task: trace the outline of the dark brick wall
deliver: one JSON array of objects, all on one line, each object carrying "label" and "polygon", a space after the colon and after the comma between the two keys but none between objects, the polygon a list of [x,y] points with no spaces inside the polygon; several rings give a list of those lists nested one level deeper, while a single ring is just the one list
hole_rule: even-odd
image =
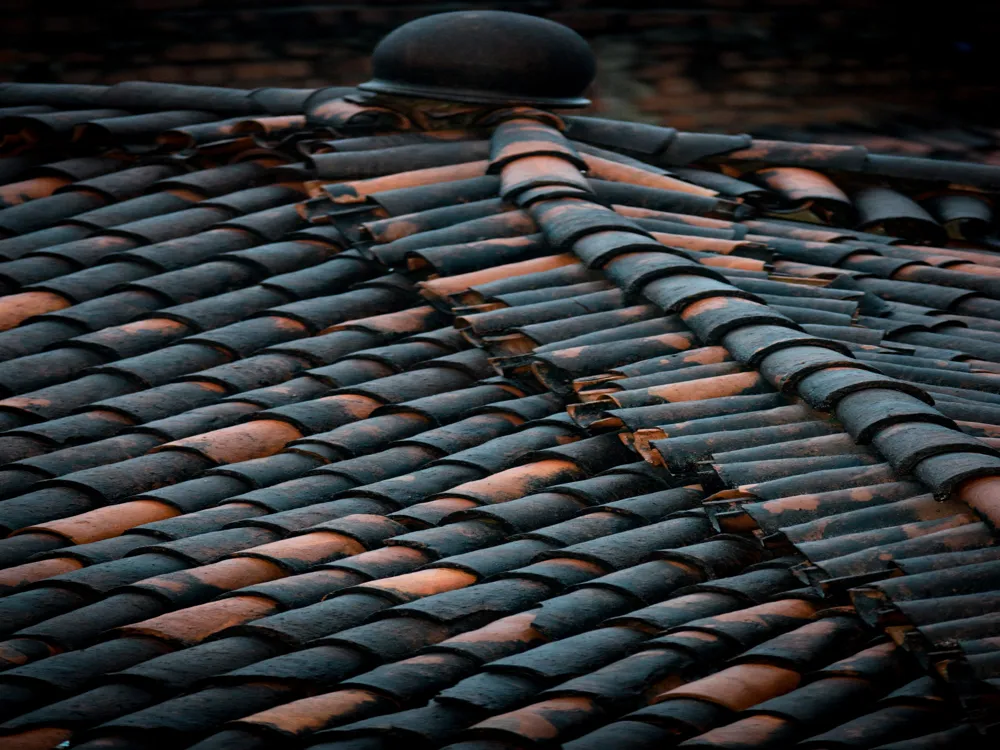
[{"label": "dark brick wall", "polygon": [[367,75],[367,51],[386,31],[414,17],[461,7],[486,7],[536,13],[566,23],[588,37],[599,55],[601,71],[594,95],[598,112],[695,129],[744,130],[771,124],[791,126],[836,121],[871,123],[903,113],[951,115],[983,122],[996,121],[1000,27],[995,2],[953,2],[926,9],[926,4],[851,0],[691,0],[681,2],[618,3],[605,0],[531,0],[490,3],[297,0],[107,0],[92,3],[27,0],[0,0],[0,79],[100,83],[139,79],[247,87],[278,85],[310,87],[359,82]]}]

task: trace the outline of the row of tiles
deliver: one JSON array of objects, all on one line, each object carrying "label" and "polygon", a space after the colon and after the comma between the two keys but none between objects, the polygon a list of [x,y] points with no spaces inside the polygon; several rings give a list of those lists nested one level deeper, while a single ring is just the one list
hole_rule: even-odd
[{"label": "row of tiles", "polygon": [[[461,497],[455,498],[460,501],[471,502],[474,506],[478,503],[482,503],[484,498],[489,496],[481,494],[486,491],[486,488],[479,487],[481,488],[466,488]],[[427,516],[418,516],[419,520],[418,523],[426,523],[428,519],[432,519],[436,520],[441,517],[440,515],[436,516],[433,515],[435,511],[439,514],[444,510],[451,511],[455,509],[454,505],[449,505],[445,504],[441,509],[430,509],[431,515]],[[584,715],[578,717],[582,723],[583,722],[590,720],[586,718],[587,712],[585,706],[581,706],[580,704],[570,704],[570,708],[572,709],[571,713],[575,713],[578,711]],[[607,443],[597,443],[599,444],[591,443],[587,443],[590,448],[589,452],[594,451],[597,447],[599,457],[603,452],[608,450]],[[575,456],[574,461],[578,462],[580,461],[586,460],[586,453],[584,453]],[[283,564],[287,565],[289,564],[288,560],[292,558],[288,557],[284,557],[278,558],[272,557],[271,560],[280,559]],[[535,467],[543,477],[546,474],[545,467]],[[538,506],[536,502],[533,502],[529,504],[532,508],[537,508]],[[509,268],[505,275],[509,277],[516,278],[511,275]],[[442,291],[442,284],[437,284],[437,291]],[[581,307],[583,308],[578,308],[578,310],[589,311],[587,307]],[[552,713],[555,715],[559,713],[559,707]],[[490,451],[495,450],[498,446],[491,446]],[[573,465],[581,469],[579,463],[574,463]],[[592,461],[595,460],[593,455],[591,452],[591,458],[588,460]],[[588,467],[592,470],[596,467],[592,464]],[[212,543],[211,540],[205,539],[204,542]],[[614,307],[621,308],[622,306],[620,303]],[[519,719],[515,718],[514,721],[520,723]],[[536,461],[535,463],[544,463],[544,461]],[[484,459],[480,456],[478,460],[482,461]],[[527,319],[530,321],[533,319],[529,316]],[[534,427],[530,427],[528,431],[534,429]],[[559,467],[549,467],[551,469],[555,469]],[[448,500],[448,498],[440,498],[443,500]],[[627,538],[622,540],[622,542],[625,542]],[[503,333],[503,328],[499,332]],[[339,544],[343,544],[342,539]],[[621,554],[620,551],[615,554]],[[636,572],[637,576],[639,574],[637,570]],[[743,397],[737,396],[738,399]],[[563,424],[566,424],[564,420],[563,419]],[[430,283],[426,286],[430,287]],[[435,297],[435,299],[439,299],[439,297]],[[453,475],[450,479],[454,479]],[[12,537],[12,539],[16,539],[16,537]],[[596,468],[601,468],[598,465]],[[470,498],[469,493],[472,493]],[[662,577],[662,572],[659,576]],[[39,663],[44,664],[44,661]],[[584,710],[580,711],[581,707]],[[432,468],[438,468],[436,467],[429,467]],[[524,290],[529,292],[530,290]],[[659,423],[663,425],[663,422]],[[507,507],[513,507],[512,505]],[[549,709],[543,709],[544,711]],[[594,716],[591,714],[591,718]],[[326,426],[324,425],[321,429]],[[576,441],[579,442],[584,442],[582,441]],[[271,421],[270,419],[266,421]],[[478,492],[480,494],[475,494]],[[405,544],[401,546],[406,546]],[[448,291],[447,289],[444,291]],[[431,501],[432,503],[435,501]],[[565,429],[565,427],[562,428]],[[212,702],[215,703],[215,701]]]}]

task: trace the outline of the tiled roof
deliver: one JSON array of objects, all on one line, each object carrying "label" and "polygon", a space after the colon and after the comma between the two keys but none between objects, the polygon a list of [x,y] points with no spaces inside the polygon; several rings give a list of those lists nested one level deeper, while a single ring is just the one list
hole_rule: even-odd
[{"label": "tiled roof", "polygon": [[1000,269],[994,212],[1000,166],[876,153],[863,147],[754,139],[519,109],[459,112],[460,128],[340,89],[247,91],[126,82],[110,87],[14,84],[1,86],[0,393],[0,746],[18,750],[261,749],[265,748],[511,750],[531,748],[970,748],[996,728],[1000,679]]}]

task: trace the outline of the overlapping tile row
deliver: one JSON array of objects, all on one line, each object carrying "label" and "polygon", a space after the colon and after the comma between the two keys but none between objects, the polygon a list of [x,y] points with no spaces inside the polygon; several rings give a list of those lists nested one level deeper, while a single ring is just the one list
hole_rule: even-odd
[{"label": "overlapping tile row", "polygon": [[[890,359],[859,360],[843,345],[844,336],[820,337],[798,325],[803,319],[781,304],[780,285],[772,286],[770,299],[748,293],[748,285],[709,275],[679,244],[664,251],[651,233],[579,198],[541,199],[528,208],[551,242],[604,271],[629,298],[641,294],[665,312],[677,313],[707,347],[690,351],[691,345],[646,340],[655,359],[629,358],[642,347],[583,347],[531,356],[537,376],[553,388],[572,387],[584,403],[570,408],[583,424],[623,424],[617,412],[655,410],[662,421],[624,436],[640,453],[679,477],[695,472],[711,495],[706,503],[720,531],[761,531],[744,506],[748,500],[774,500],[771,534],[762,540],[777,551],[791,548],[808,559],[796,572],[805,582],[831,590],[887,576],[895,559],[970,551],[992,557],[996,460],[994,446],[973,436],[989,431],[988,425],[969,425],[969,436],[947,414],[929,407],[933,400],[918,384],[928,383],[936,394],[943,379],[934,369],[893,364],[908,361],[891,352],[897,336],[878,336],[866,349],[881,348]],[[789,276],[836,278],[830,288],[866,291],[865,276],[843,277],[834,269],[799,267],[815,256],[802,250],[826,250],[843,258],[890,255],[877,245],[770,241],[768,237],[750,236],[797,264],[775,265]],[[798,396],[800,403],[747,414],[736,405],[713,414],[685,411],[693,379],[697,388],[739,399],[769,391]],[[986,317],[996,290],[966,267],[969,276],[943,277]],[[911,313],[905,324],[858,321],[891,334],[930,331]],[[897,482],[892,492],[866,485],[914,475],[931,487],[940,502],[913,483]],[[987,636],[997,620],[994,608],[984,603],[974,635]],[[973,358],[979,344],[952,339],[960,357]],[[935,663],[947,640],[920,642]],[[737,730],[717,734],[723,746],[744,741]],[[990,320],[967,315],[975,330],[990,329]],[[886,304],[859,294],[855,307]],[[801,497],[804,482],[819,481],[810,498]],[[788,510],[801,512],[800,522],[786,527]],[[985,374],[994,370],[989,353],[981,349]],[[809,183],[833,183],[818,173],[807,173]],[[824,479],[834,480],[830,492],[815,494]],[[925,337],[909,340],[929,347],[941,342]],[[951,382],[973,388],[976,375]],[[986,374],[979,387],[989,392],[994,378]],[[620,364],[620,369],[594,377],[609,364]],[[955,500],[947,501],[960,481],[966,483]],[[615,730],[610,728],[597,741],[608,742]],[[844,427],[828,424],[832,412]],[[944,387],[948,398],[964,393]],[[989,401],[989,395],[971,394],[972,399]],[[819,289],[808,293],[826,302]],[[833,490],[846,485],[855,491]]]},{"label": "overlapping tile row", "polygon": [[[151,748],[416,747],[790,747],[943,746],[980,737],[995,706],[996,442],[1000,428],[991,201],[995,167],[880,157],[861,150],[699,134],[521,109],[459,114],[461,125],[442,130],[427,113],[334,90],[245,92],[123,84],[113,87],[6,87],[3,105],[51,107],[56,125],[21,123],[4,145],[15,160],[59,152],[65,163],[12,182],[3,195],[21,196],[4,252],[0,378],[0,493],[0,586],[0,734],[11,747]],[[122,115],[95,117],[101,103]]]}]

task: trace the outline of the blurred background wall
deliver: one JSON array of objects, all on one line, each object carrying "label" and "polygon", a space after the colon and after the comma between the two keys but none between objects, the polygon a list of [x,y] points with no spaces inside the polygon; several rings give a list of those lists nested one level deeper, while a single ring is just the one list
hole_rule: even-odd
[{"label": "blurred background wall", "polygon": [[588,37],[600,59],[600,75],[594,94],[596,111],[618,117],[668,124],[683,129],[794,133],[799,127],[838,123],[881,128],[890,121],[895,134],[905,137],[907,126],[938,126],[945,148],[952,120],[991,125],[998,122],[1000,42],[999,2],[904,3],[851,0],[697,0],[635,3],[613,0],[533,0],[497,2],[282,0],[76,0],[0,0],[0,80],[105,83],[136,79],[244,87],[271,85],[302,87],[357,83],[368,75],[367,52],[383,34],[407,20],[434,12],[478,7],[535,13],[566,24]]}]

